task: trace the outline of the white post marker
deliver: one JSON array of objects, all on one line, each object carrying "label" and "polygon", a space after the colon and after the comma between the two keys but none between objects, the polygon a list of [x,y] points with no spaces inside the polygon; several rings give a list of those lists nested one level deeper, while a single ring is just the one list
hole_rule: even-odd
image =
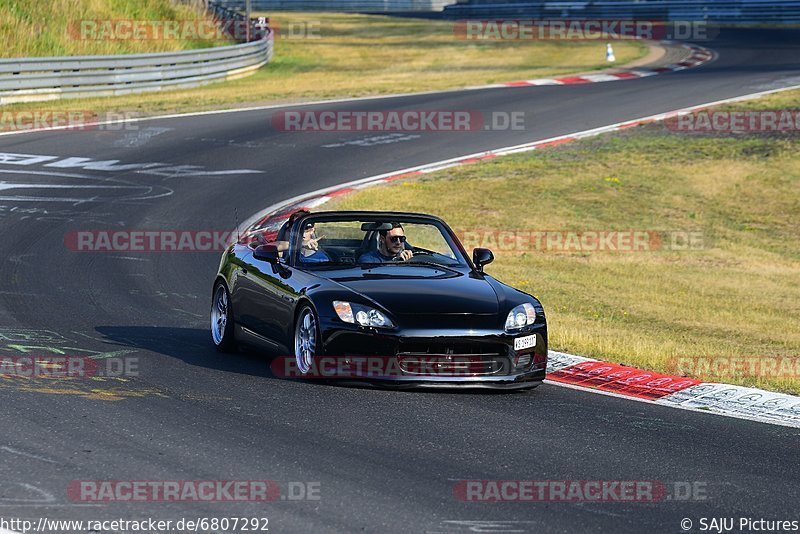
[{"label": "white post marker", "polygon": [[607,62],[615,62],[616,60],[613,49],[611,43],[607,43],[606,58]]}]

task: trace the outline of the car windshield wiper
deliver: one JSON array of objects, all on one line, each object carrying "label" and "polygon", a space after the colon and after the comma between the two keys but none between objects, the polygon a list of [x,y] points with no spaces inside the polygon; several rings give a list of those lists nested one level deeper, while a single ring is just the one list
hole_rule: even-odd
[{"label": "car windshield wiper", "polygon": [[393,265],[416,266],[420,266],[440,268],[447,269],[449,270],[453,267],[458,267],[458,264],[442,264],[434,262],[422,261],[411,261],[401,262],[389,262],[377,265]]}]

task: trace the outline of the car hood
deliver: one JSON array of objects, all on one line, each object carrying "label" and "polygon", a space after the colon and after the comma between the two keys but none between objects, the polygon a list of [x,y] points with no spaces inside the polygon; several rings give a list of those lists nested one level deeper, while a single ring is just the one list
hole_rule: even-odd
[{"label": "car hood", "polygon": [[467,314],[496,315],[499,310],[498,296],[488,281],[473,273],[430,267],[404,266],[389,266],[360,270],[350,270],[330,279],[374,302],[394,315]]}]

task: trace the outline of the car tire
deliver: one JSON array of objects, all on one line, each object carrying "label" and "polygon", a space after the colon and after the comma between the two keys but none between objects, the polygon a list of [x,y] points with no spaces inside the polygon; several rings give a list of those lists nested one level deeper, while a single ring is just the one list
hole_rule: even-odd
[{"label": "car tire", "polygon": [[237,346],[234,337],[234,326],[233,309],[229,293],[226,286],[223,282],[219,281],[215,285],[213,293],[211,309],[211,329],[212,339],[218,351],[227,353],[236,351]]},{"label": "car tire", "polygon": [[314,359],[319,353],[320,340],[319,323],[318,317],[311,306],[303,304],[297,314],[294,329],[293,341],[294,353],[298,372],[302,375],[307,375],[311,370],[314,363]]}]

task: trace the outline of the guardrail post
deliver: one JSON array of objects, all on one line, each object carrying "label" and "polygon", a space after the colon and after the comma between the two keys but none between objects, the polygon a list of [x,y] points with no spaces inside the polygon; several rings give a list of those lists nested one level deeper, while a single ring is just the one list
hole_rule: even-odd
[{"label": "guardrail post", "polygon": [[251,30],[251,0],[246,0],[246,12],[247,30],[246,28],[247,36],[247,42],[250,42],[251,38],[250,32]]}]

